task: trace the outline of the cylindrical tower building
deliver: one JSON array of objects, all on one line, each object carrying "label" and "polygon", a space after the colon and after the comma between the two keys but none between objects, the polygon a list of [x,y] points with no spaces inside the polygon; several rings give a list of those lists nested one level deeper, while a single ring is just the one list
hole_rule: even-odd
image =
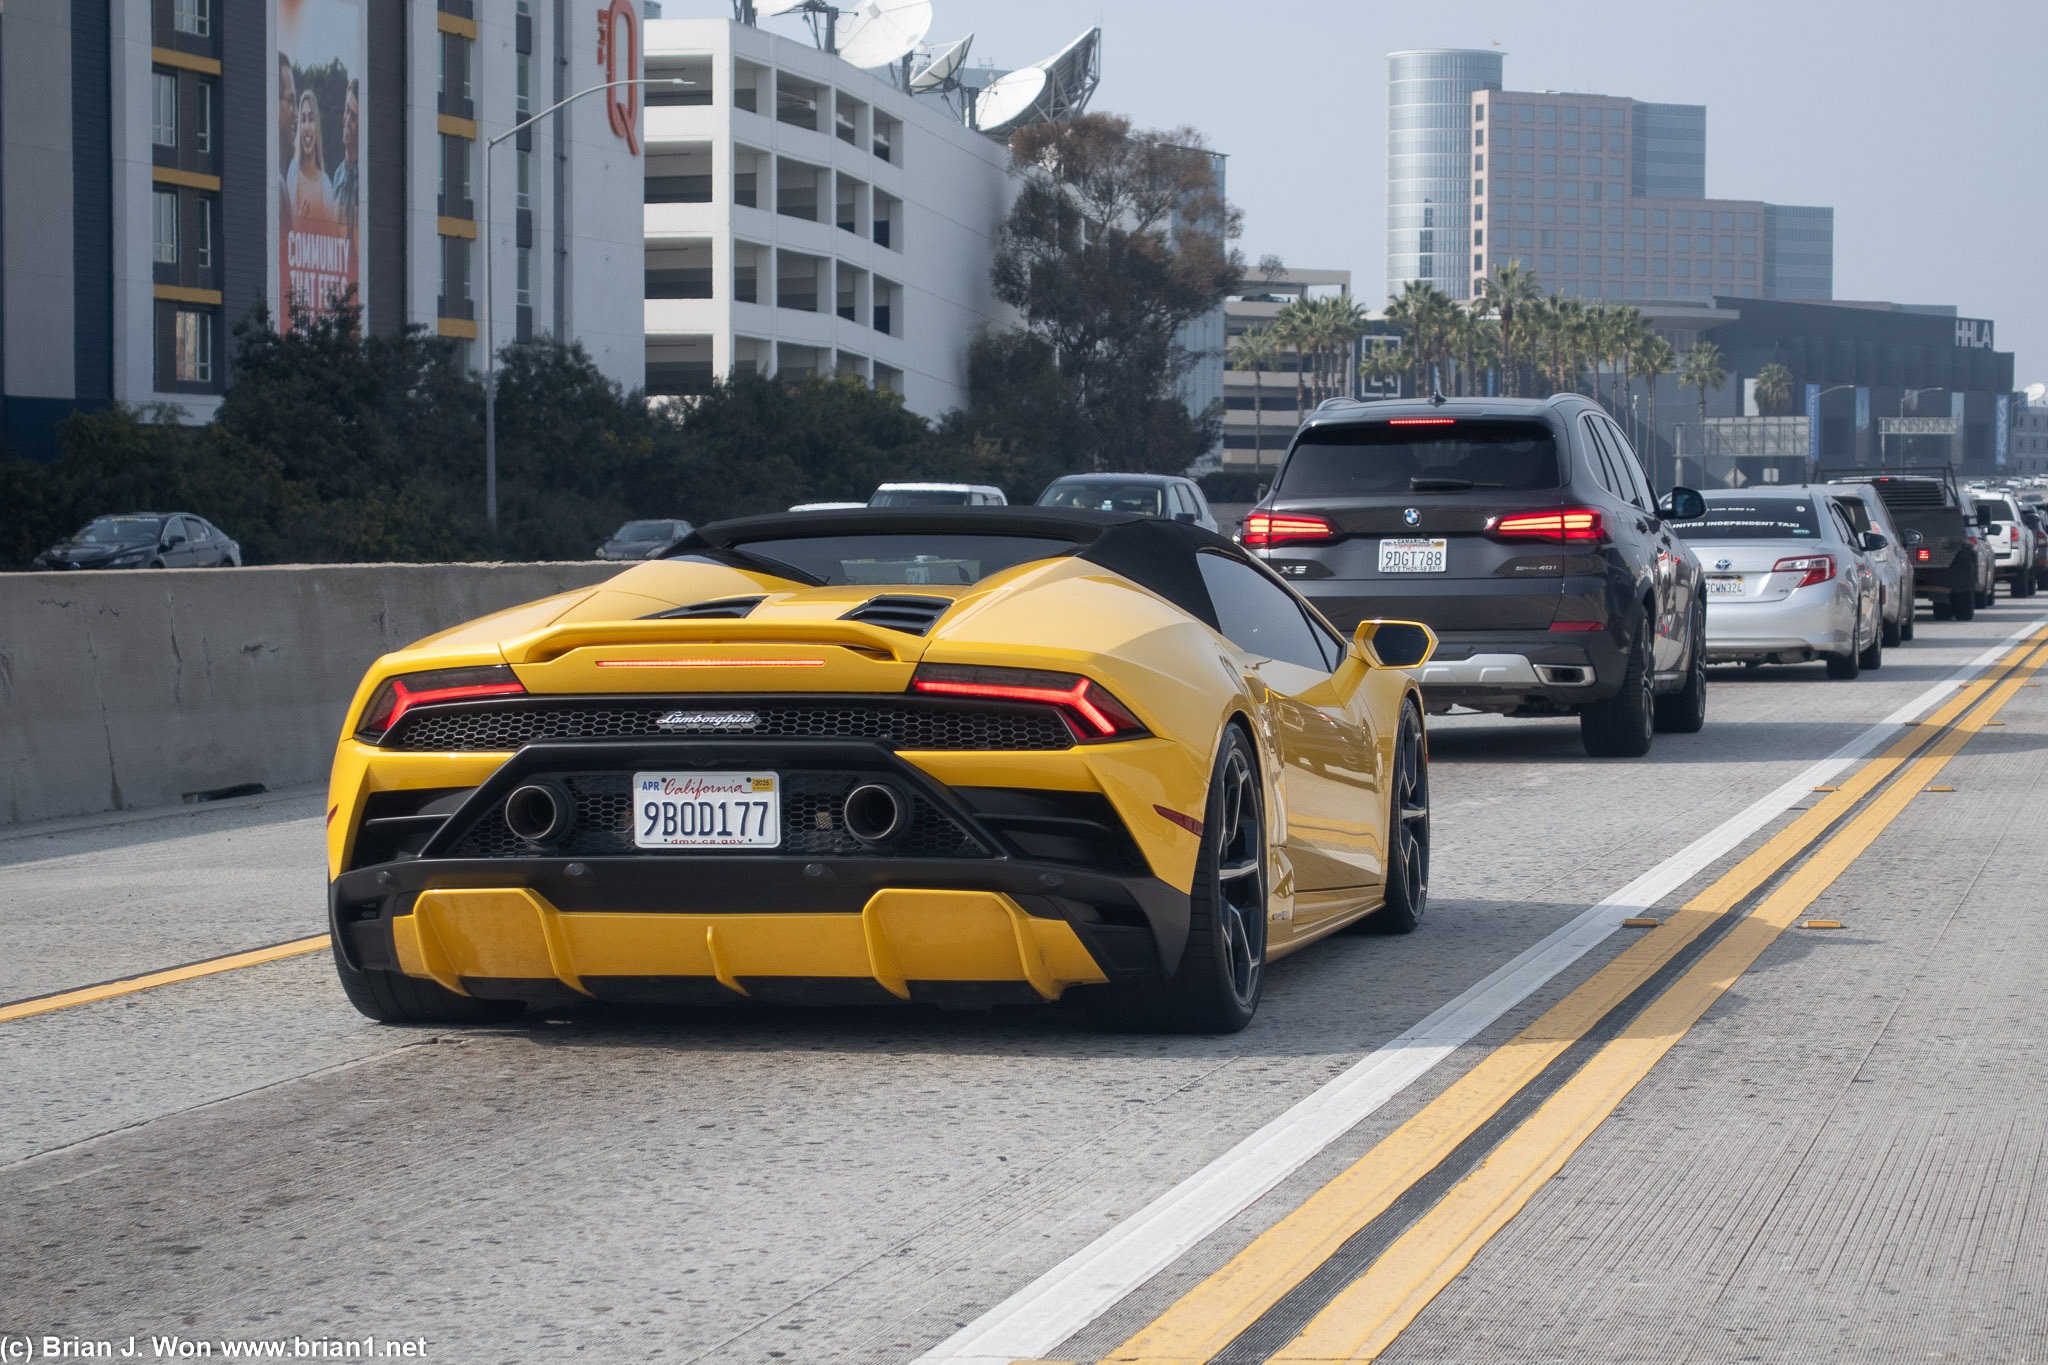
[{"label": "cylindrical tower building", "polygon": [[1473,139],[1471,96],[1477,89],[1501,89],[1504,57],[1496,51],[1452,49],[1398,51],[1388,55],[1387,290],[1393,296],[1410,280],[1428,280],[1456,300],[1469,297],[1472,274],[1472,165]]}]

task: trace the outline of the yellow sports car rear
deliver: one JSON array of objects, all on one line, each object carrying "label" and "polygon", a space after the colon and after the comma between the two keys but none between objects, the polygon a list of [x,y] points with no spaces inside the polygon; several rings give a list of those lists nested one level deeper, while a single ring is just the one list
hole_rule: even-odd
[{"label": "yellow sports car rear", "polygon": [[1215,535],[1175,522],[1048,509],[866,510],[751,519],[703,528],[670,553],[601,585],[483,618],[378,660],[358,688],[336,750],[328,820],[331,923],[340,978],[353,1004],[377,1020],[482,1019],[588,999],[686,1003],[916,1001],[970,1005],[1051,1000],[1085,987],[1105,1018],[1137,1026],[1225,1032],[1253,1017],[1266,960],[1362,918],[1404,931],[1427,905],[1427,755],[1412,668],[1433,644],[1423,627],[1370,622],[1347,642],[1258,561]]}]

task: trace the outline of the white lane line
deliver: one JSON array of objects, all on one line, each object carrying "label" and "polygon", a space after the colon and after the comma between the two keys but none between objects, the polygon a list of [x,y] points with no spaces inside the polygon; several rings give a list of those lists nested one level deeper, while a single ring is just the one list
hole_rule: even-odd
[{"label": "white lane line", "polygon": [[1731,851],[1832,777],[1893,737],[1896,731],[1954,693],[1955,687],[1997,661],[2018,641],[2048,624],[2045,616],[2029,623],[1843,746],[1569,922],[1272,1120],[1205,1167],[928,1352],[914,1365],[1000,1365],[1045,1356],[1270,1191],[1287,1177],[1613,933],[1623,919],[1650,908]]}]

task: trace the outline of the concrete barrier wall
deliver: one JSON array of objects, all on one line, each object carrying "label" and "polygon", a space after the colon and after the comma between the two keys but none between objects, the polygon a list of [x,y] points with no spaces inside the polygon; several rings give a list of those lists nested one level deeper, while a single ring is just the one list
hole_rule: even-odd
[{"label": "concrete barrier wall", "polygon": [[599,562],[490,565],[369,565],[0,575],[0,824],[178,802],[187,795],[251,782],[273,788],[324,780],[346,706],[367,666],[379,655],[481,614],[607,579],[620,567]]}]

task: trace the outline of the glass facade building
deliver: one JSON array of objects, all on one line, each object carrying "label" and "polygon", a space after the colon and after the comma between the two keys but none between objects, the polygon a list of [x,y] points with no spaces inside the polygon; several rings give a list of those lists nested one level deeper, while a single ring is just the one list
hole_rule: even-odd
[{"label": "glass facade building", "polygon": [[1639,197],[1679,199],[1705,199],[1705,158],[1706,110],[1704,106],[1636,103],[1632,104],[1631,193]]},{"label": "glass facade building", "polygon": [[1426,280],[1457,300],[1469,297],[1471,276],[1466,250],[1472,224],[1475,149],[1471,120],[1471,98],[1476,91],[1500,89],[1504,61],[1498,52],[1455,49],[1401,51],[1389,55],[1388,181],[1387,186],[1388,242],[1386,270],[1389,294],[1397,294],[1411,280]]},{"label": "glass facade building", "polygon": [[1764,297],[1795,300],[1826,300],[1832,298],[1832,245],[1833,209],[1824,207],[1764,205]]}]

